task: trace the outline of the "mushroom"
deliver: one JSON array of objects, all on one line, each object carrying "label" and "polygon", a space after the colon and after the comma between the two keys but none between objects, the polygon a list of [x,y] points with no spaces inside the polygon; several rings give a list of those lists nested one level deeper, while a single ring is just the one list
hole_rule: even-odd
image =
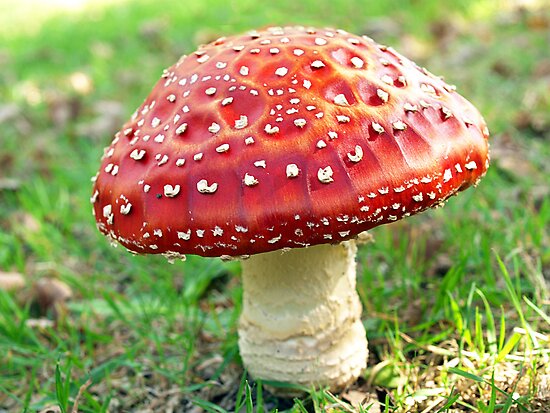
[{"label": "mushroom", "polygon": [[355,289],[356,266],[354,238],[363,232],[442,204],[451,196],[478,182],[488,168],[488,130],[478,110],[445,82],[388,47],[341,30],[294,27],[276,27],[218,40],[181,59],[165,71],[156,86],[106,149],[95,181],[91,200],[99,231],[136,254],[163,254],[172,259],[192,254],[208,257],[242,257],[243,307],[239,328],[239,347],[245,367],[257,378],[340,389],[357,379],[367,365],[367,339],[361,319],[361,304]]}]

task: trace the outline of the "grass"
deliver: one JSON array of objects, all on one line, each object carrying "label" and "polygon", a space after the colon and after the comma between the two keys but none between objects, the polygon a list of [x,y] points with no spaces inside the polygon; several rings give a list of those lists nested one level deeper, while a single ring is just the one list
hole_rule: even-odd
[{"label": "grass", "polygon": [[[0,270],[24,273],[29,286],[16,294],[0,291],[0,411],[38,412],[53,407],[69,413],[77,402],[81,412],[133,411],[238,412],[340,412],[469,411],[476,412],[549,411],[550,397],[543,385],[550,375],[549,315],[550,229],[550,142],[548,30],[550,9],[504,7],[496,2],[463,0],[448,6],[436,1],[410,2],[311,1],[282,1],[261,6],[250,0],[194,2],[140,1],[86,4],[80,9],[44,11],[38,3],[4,0],[0,21],[0,148]],[[289,23],[338,26],[356,33],[366,33],[394,47],[446,78],[481,109],[492,131],[493,165],[479,187],[451,200],[445,208],[371,231],[376,241],[360,248],[358,282],[371,354],[366,375],[345,394],[334,395],[322,389],[305,389],[304,395],[290,400],[278,399],[268,391],[270,383],[255,382],[243,372],[238,354],[236,328],[241,302],[238,264],[194,257],[171,265],[160,257],[135,257],[111,246],[96,232],[88,201],[91,189],[89,178],[95,173],[103,146],[146,95],[162,69],[203,41],[259,26]],[[57,278],[70,286],[74,297],[63,307],[42,306],[33,285],[45,278]],[[33,25],[21,20],[31,12]]]}]

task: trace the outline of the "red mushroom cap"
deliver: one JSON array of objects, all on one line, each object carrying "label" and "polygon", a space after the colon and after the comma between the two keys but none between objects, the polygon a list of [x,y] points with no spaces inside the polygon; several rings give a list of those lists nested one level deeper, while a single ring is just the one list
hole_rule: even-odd
[{"label": "red mushroom cap", "polygon": [[195,254],[206,256],[233,256],[343,241],[375,226],[392,222],[439,204],[457,192],[479,181],[488,167],[488,130],[479,112],[452,87],[388,47],[382,46],[367,37],[357,37],[339,29],[276,28],[220,39],[179,60],[166,71],[147,98],[106,149],[91,197],[99,230],[136,253]]}]

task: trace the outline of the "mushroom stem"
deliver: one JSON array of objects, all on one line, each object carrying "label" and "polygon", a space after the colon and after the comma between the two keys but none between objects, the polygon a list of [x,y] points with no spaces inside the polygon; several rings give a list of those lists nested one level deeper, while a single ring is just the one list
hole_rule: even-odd
[{"label": "mushroom stem", "polygon": [[356,290],[356,267],[355,258],[357,247],[352,240],[336,245],[322,245],[291,250],[286,252],[277,251],[255,255],[242,262],[243,290],[243,308],[239,329],[239,345],[242,359],[249,372],[256,378],[305,385],[327,386],[332,390],[338,390],[355,381],[366,367],[368,350],[365,330],[360,319],[362,307]]}]

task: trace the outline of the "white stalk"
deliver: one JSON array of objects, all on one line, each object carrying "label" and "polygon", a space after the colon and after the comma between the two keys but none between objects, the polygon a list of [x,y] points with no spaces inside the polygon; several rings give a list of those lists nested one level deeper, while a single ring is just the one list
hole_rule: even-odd
[{"label": "white stalk", "polygon": [[278,251],[255,255],[242,262],[243,290],[243,308],[239,329],[239,344],[241,356],[248,371],[256,378],[306,385],[328,386],[333,390],[340,389],[356,380],[365,368],[368,354],[365,330],[361,322],[361,305],[356,290],[356,268],[355,257],[357,248],[352,240],[338,245],[321,245],[313,247],[296,249],[285,252]]}]

